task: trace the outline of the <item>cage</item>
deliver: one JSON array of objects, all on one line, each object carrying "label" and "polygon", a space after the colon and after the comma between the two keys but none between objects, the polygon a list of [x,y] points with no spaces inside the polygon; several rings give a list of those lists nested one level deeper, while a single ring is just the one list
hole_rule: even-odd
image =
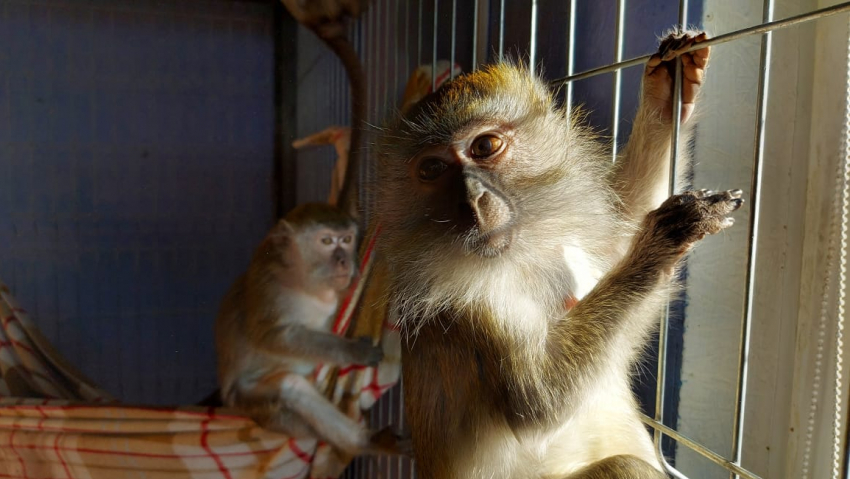
[{"label": "cage", "polygon": [[[193,404],[216,388],[211,323],[225,287],[244,267],[251,250],[275,218],[299,203],[325,199],[336,155],[330,147],[292,150],[291,142],[332,125],[348,125],[351,98],[345,73],[335,56],[273,0],[104,1],[0,0],[0,229],[0,274],[52,346],[98,385],[125,402],[154,405]],[[424,65],[437,87],[442,60],[464,72],[506,57],[525,61],[556,88],[561,101],[588,109],[587,121],[610,141],[612,160],[629,137],[643,66],[661,34],[677,25],[693,25],[712,34],[712,54],[693,144],[674,144],[674,151],[694,154],[693,183],[711,187],[733,184],[744,189],[748,198],[736,229],[695,251],[688,260],[683,293],[672,299],[658,336],[634,377],[646,424],[673,477],[835,477],[846,472],[846,366],[842,363],[847,213],[833,214],[848,197],[839,187],[846,168],[847,3],[808,0],[795,2],[695,0],[685,1],[612,0],[607,2],[536,0],[373,0],[364,15],[347,29],[367,72],[368,91],[363,204],[373,204],[370,134],[400,105],[410,73]],[[45,452],[52,476],[33,475],[26,452],[38,449],[19,432],[38,421],[13,414],[0,423],[0,477],[96,477],[76,450],[59,433],[49,437],[59,447]],[[415,477],[415,464],[403,458],[363,458],[353,461],[344,477]],[[373,426],[404,425],[401,387],[390,388],[369,412]],[[198,477],[232,477],[217,457],[197,457]],[[20,353],[12,339],[0,345],[0,355]],[[307,477],[303,467],[293,477]]]}]

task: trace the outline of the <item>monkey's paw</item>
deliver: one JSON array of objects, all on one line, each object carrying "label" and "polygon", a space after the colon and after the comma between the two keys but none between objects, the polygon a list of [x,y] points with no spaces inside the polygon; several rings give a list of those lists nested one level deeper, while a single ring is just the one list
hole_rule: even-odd
[{"label": "monkey's paw", "polygon": [[672,119],[673,103],[673,80],[675,76],[675,59],[680,56],[682,60],[682,102],[681,121],[685,123],[689,119],[694,110],[696,98],[702,85],[710,54],[709,47],[688,52],[684,51],[695,44],[704,42],[709,38],[706,32],[684,31],[675,31],[667,35],[661,42],[658,52],[653,55],[646,64],[643,83],[643,92],[645,101],[651,102],[654,108],[662,112],[663,118],[667,120]]},{"label": "monkey's paw", "polygon": [[373,434],[370,440],[371,448],[379,453],[386,454],[413,457],[412,439],[396,432],[393,428],[388,426]]},{"label": "monkey's paw", "polygon": [[350,343],[350,353],[352,360],[355,364],[370,366],[375,366],[382,360],[384,355],[382,347],[380,345],[376,346],[372,344],[373,340],[367,337],[362,337],[354,340]]},{"label": "monkey's paw", "polygon": [[726,215],[740,208],[743,202],[741,190],[736,189],[718,193],[708,190],[691,191],[670,197],[659,208],[647,214],[645,231],[651,235],[647,248],[660,248],[668,251],[657,251],[657,253],[667,253],[677,258],[706,235],[714,234],[734,224],[734,219]]}]

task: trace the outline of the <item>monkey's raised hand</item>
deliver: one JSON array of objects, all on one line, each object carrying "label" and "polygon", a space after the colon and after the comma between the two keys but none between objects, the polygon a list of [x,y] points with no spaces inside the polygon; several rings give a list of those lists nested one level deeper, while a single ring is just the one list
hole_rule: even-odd
[{"label": "monkey's raised hand", "polygon": [[694,44],[706,41],[708,37],[706,32],[683,31],[674,31],[666,36],[662,41],[656,54],[651,57],[645,68],[643,86],[643,93],[645,100],[651,102],[654,108],[661,110],[664,120],[672,119],[673,82],[675,75],[675,62],[677,57],[681,57],[683,66],[682,73],[682,102],[681,121],[685,123],[689,119],[694,110],[696,99],[703,81],[710,54],[710,48],[705,48],[686,53],[681,53]]}]

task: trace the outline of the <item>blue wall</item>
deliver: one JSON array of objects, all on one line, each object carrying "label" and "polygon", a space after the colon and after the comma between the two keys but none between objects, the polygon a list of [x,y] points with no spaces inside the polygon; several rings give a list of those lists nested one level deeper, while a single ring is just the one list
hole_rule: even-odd
[{"label": "blue wall", "polygon": [[62,354],[108,391],[126,401],[158,404],[195,402],[215,388],[212,324],[220,299],[231,281],[247,264],[250,252],[274,218],[272,187],[274,132],[272,2],[111,0],[65,1],[0,0],[0,276]]}]

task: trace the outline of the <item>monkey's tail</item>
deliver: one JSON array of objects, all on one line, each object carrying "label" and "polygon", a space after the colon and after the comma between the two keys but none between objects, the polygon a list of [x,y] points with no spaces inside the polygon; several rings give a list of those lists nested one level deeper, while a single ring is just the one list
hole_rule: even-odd
[{"label": "monkey's tail", "polygon": [[359,222],[361,210],[359,200],[361,159],[362,131],[365,126],[366,116],[367,91],[364,70],[359,57],[354,47],[342,33],[328,38],[322,38],[331,49],[340,59],[348,76],[351,90],[352,109],[351,116],[351,132],[348,164],[339,199],[339,207],[348,213]]}]

